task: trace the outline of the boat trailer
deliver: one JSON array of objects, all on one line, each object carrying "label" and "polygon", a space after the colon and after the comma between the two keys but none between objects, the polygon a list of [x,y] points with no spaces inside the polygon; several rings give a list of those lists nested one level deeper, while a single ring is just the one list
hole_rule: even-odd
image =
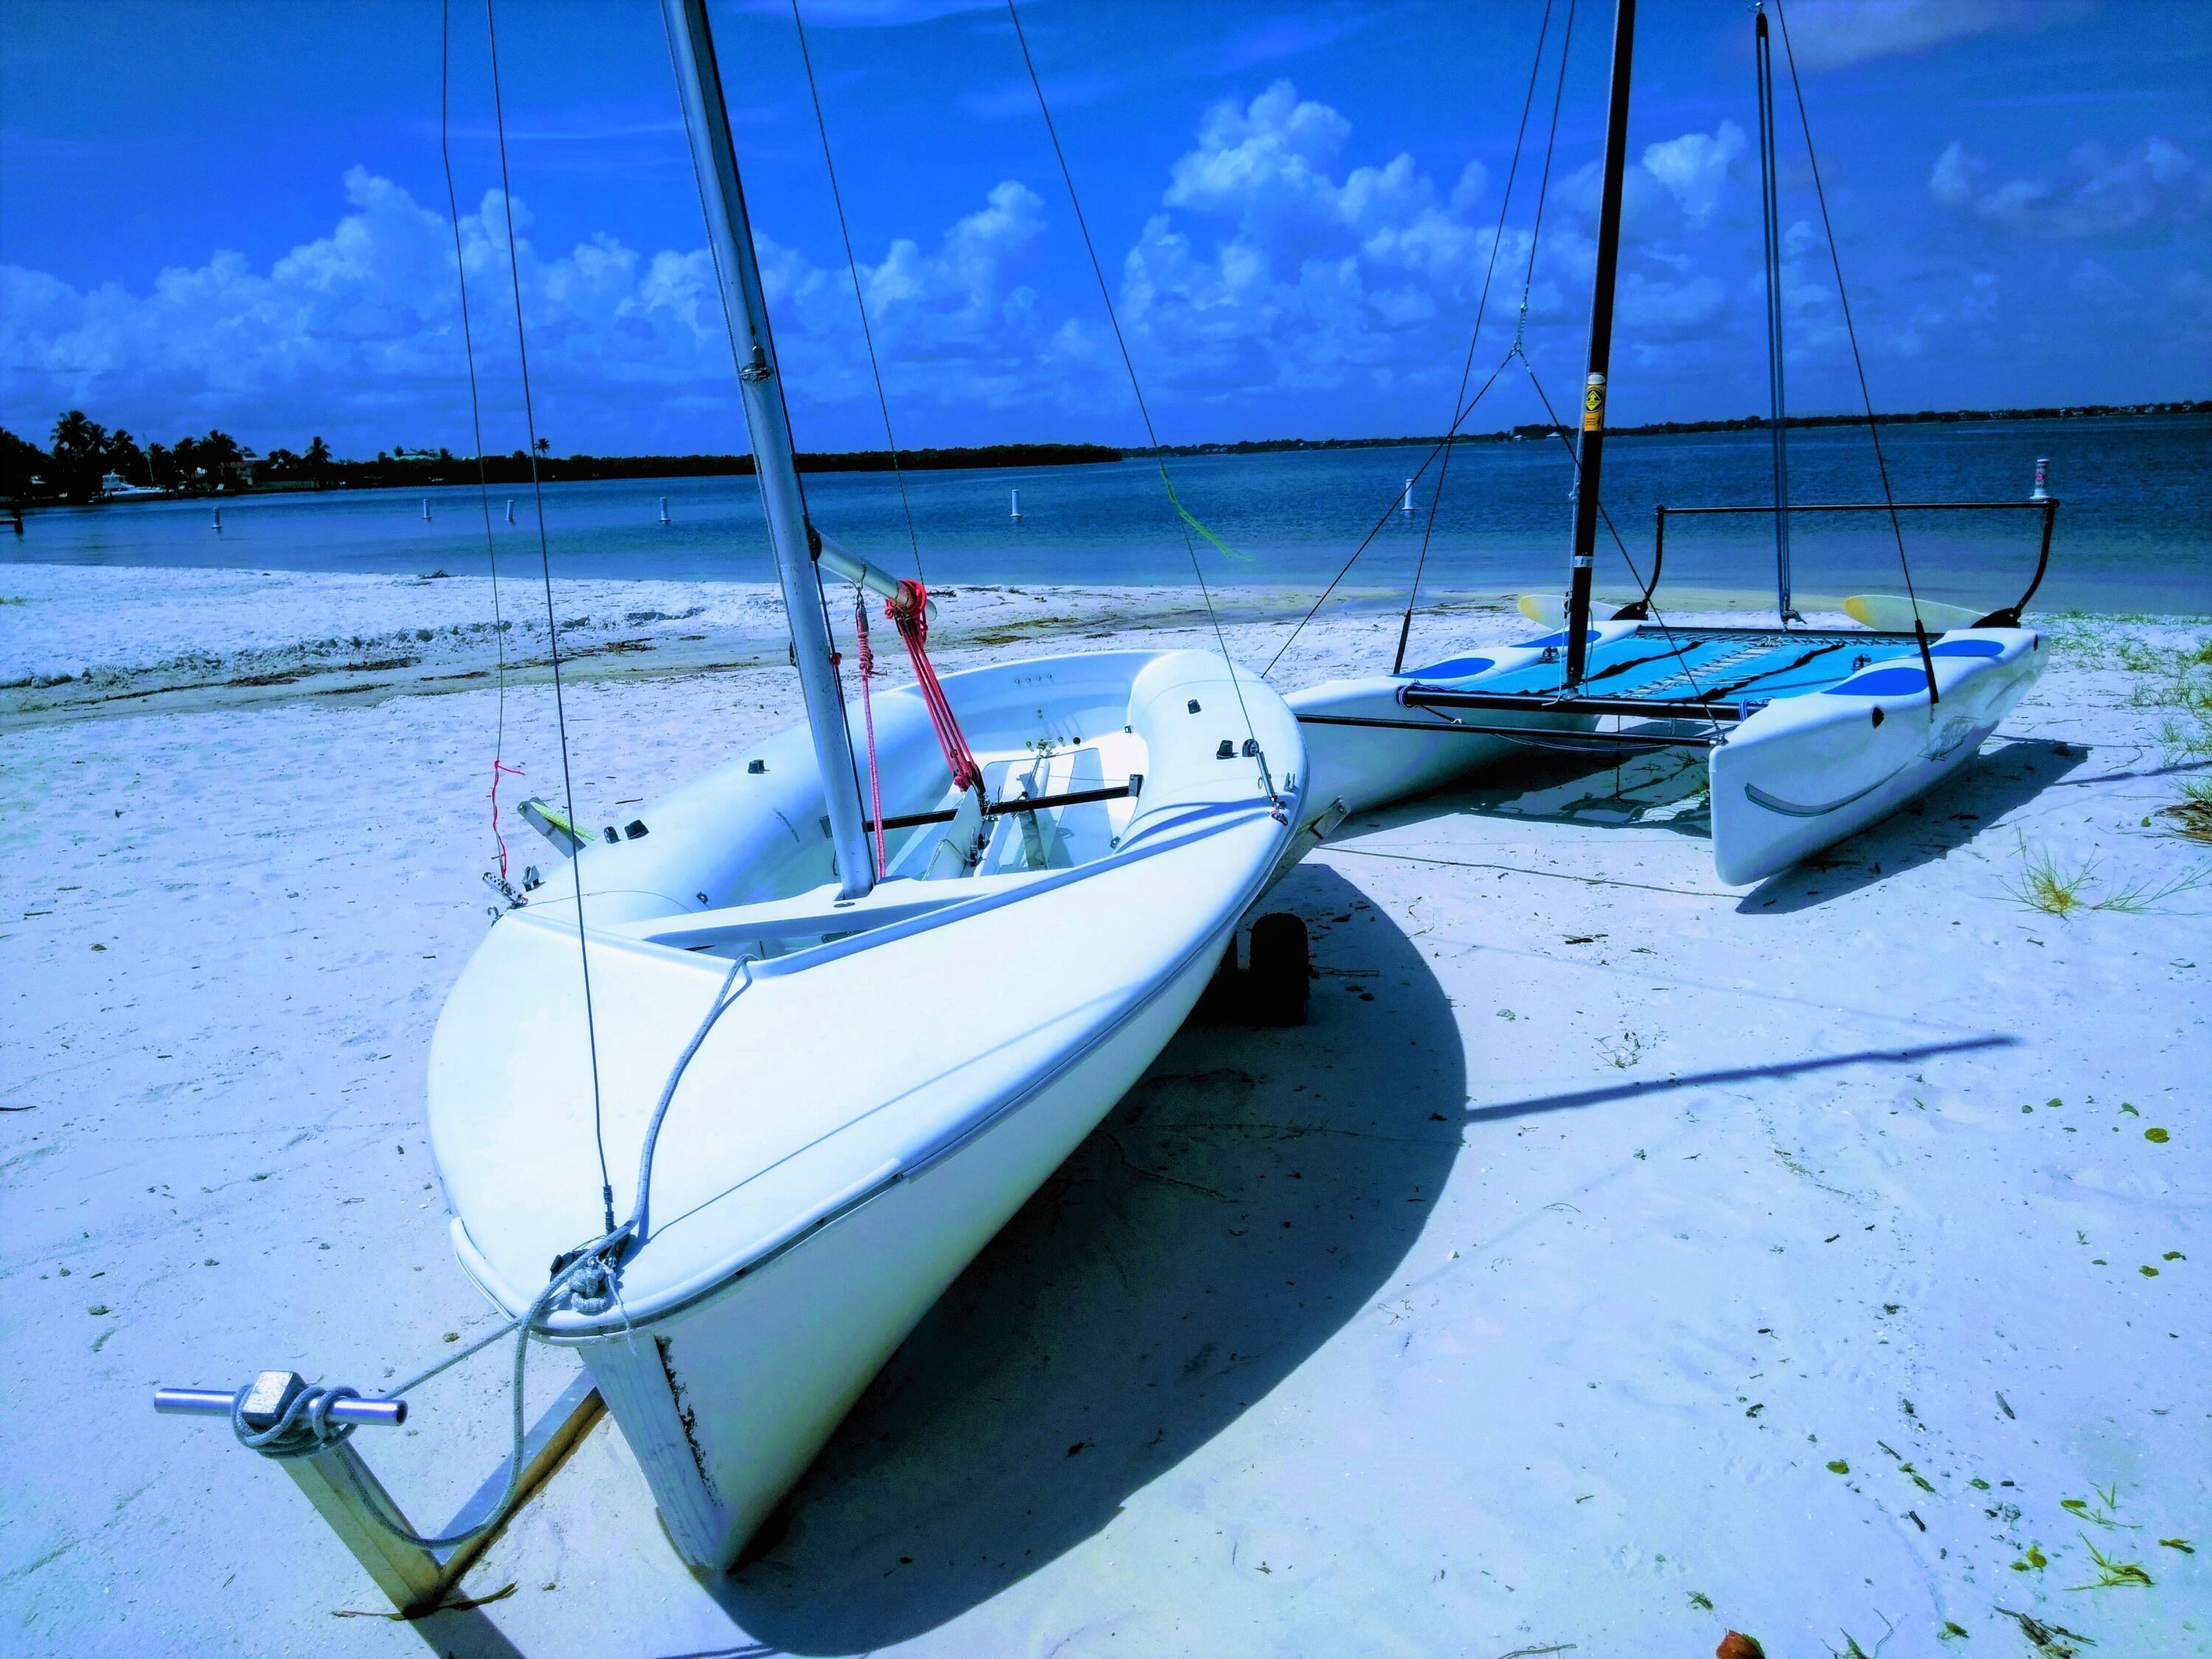
[{"label": "boat trailer", "polygon": [[[506,1459],[463,1504],[437,1536],[459,1536],[457,1543],[427,1550],[394,1534],[384,1517],[411,1529],[410,1524],[348,1436],[328,1438],[304,1452],[274,1456],[404,1619],[419,1619],[443,1609],[450,1592],[514,1516],[565,1461],[605,1408],[587,1371],[573,1379],[526,1433],[519,1480]],[[153,1406],[159,1413],[224,1417],[262,1435],[277,1427],[310,1385],[295,1372],[270,1370],[239,1391],[166,1387],[155,1389]],[[399,1426],[406,1421],[408,1404],[401,1399],[338,1397],[324,1409],[328,1421],[346,1429]],[[503,1515],[498,1510],[512,1482],[515,1491]]]}]

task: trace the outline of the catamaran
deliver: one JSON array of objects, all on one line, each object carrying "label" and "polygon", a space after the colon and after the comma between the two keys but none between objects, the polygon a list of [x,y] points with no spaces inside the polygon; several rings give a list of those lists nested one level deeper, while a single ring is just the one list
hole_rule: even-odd
[{"label": "catamaran", "polygon": [[[1531,754],[1578,747],[1605,753],[1686,747],[1706,749],[1716,871],[1730,884],[1759,881],[1886,817],[1963,766],[2033,684],[2049,659],[2043,634],[2021,621],[2048,565],[2057,504],[2039,459],[2033,495],[2021,502],[1896,502],[1882,463],[1882,502],[1796,504],[1788,501],[1770,40],[1765,9],[1756,11],[1775,498],[1771,507],[1659,507],[1650,574],[1638,599],[1597,619],[1592,600],[1633,43],[1635,0],[1617,0],[1585,391],[1574,459],[1576,490],[1569,586],[1565,599],[1525,599],[1522,608],[1547,631],[1505,648],[1465,650],[1408,670],[1401,658],[1390,673],[1327,682],[1288,699],[1307,737],[1312,796],[1355,811],[1426,792]],[[1790,592],[1788,529],[1795,514],[1887,514],[1904,561],[1903,513],[2010,510],[2039,514],[2042,542],[2033,579],[2017,603],[1985,612],[1932,603],[1914,592],[1907,564],[1905,595],[1856,595],[1845,605],[1862,629],[1802,627]],[[1771,628],[1669,623],[1654,606],[1670,517],[1771,513],[1776,533],[1778,624]],[[1881,463],[1880,436],[1869,405],[1869,428]]]}]

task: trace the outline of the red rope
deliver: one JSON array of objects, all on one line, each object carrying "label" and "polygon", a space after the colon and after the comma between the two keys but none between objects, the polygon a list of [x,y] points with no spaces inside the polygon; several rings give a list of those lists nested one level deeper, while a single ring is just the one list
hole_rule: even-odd
[{"label": "red rope", "polygon": [[498,846],[500,874],[502,880],[507,878],[508,872],[508,854],[507,846],[500,829],[498,797],[500,779],[502,774],[521,776],[524,769],[519,766],[509,767],[495,757],[494,765],[494,775],[489,793],[492,829]]},{"label": "red rope", "polygon": [[873,817],[877,867],[879,878],[886,868],[878,756],[872,719],[871,681],[877,672],[872,654],[867,623],[866,598],[864,593],[856,601],[854,617],[858,653],[858,670],[863,702],[869,783]]},{"label": "red rope", "polygon": [[927,653],[927,595],[922,581],[901,580],[897,597],[886,604],[885,615],[893,622],[907,647],[922,694],[956,788],[981,787],[981,771],[972,754]]}]

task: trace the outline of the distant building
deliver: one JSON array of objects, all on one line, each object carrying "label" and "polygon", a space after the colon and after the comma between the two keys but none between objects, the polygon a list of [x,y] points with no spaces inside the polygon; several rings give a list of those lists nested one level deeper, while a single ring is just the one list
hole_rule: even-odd
[{"label": "distant building", "polygon": [[400,462],[436,462],[442,459],[440,453],[423,449],[403,449],[392,451],[392,459]]}]

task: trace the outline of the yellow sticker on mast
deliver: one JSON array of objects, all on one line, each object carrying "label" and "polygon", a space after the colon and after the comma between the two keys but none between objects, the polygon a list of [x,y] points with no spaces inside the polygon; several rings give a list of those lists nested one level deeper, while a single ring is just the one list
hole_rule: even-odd
[{"label": "yellow sticker on mast", "polygon": [[1582,429],[1585,432],[1598,432],[1603,430],[1606,392],[1606,380],[1602,374],[1592,373],[1588,376]]}]

